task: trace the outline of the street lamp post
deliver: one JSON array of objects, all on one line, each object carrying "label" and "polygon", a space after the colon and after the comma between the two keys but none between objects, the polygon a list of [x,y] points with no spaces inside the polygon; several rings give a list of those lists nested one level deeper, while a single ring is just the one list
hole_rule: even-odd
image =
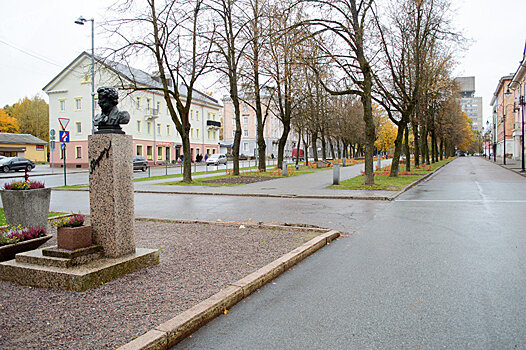
[{"label": "street lamp post", "polygon": [[93,135],[95,131],[94,121],[95,107],[95,101],[94,78],[94,18],[88,19],[88,20],[81,16],[75,21],[76,24],[83,25],[86,21],[91,21],[91,96],[92,114],[91,118],[92,130]]}]

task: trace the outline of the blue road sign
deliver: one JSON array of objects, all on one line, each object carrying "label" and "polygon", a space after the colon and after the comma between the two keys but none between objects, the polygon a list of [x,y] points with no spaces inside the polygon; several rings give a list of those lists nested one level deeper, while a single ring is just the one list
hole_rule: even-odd
[{"label": "blue road sign", "polygon": [[64,150],[62,151],[66,150],[66,145],[67,144],[63,143],[61,145],[61,150]]},{"label": "blue road sign", "polygon": [[59,141],[64,143],[65,142],[69,142],[69,131],[59,131]]}]

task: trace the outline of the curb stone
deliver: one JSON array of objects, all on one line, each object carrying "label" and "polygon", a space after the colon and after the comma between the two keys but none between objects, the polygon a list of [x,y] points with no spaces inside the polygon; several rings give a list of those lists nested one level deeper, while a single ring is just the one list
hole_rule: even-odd
[{"label": "curb stone", "polygon": [[495,164],[503,168],[513,172],[524,177],[526,177],[526,173],[522,173],[521,171],[516,171],[502,164],[499,164],[495,162],[490,159],[482,158],[485,160],[493,164]]},{"label": "curb stone", "polygon": [[230,284],[229,286],[212,296],[171,319],[155,327],[151,330],[119,348],[123,350],[162,350],[171,348],[218,315],[222,314],[237,303],[305,258],[339,237],[341,233],[332,229],[328,231],[320,228],[313,228],[313,230],[324,231],[322,234],[243,278]]}]

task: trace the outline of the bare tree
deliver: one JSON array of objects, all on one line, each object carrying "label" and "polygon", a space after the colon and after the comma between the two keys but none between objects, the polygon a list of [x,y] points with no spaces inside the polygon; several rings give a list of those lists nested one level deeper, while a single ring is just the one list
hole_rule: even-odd
[{"label": "bare tree", "polygon": [[172,120],[182,140],[184,169],[183,182],[191,182],[191,160],[190,133],[191,125],[189,115],[196,82],[209,68],[209,64],[212,41],[205,39],[205,33],[208,39],[214,35],[201,21],[201,17],[203,10],[203,0],[191,0],[165,1],[147,0],[145,5],[140,5],[133,1],[127,0],[114,7],[119,18],[107,21],[106,28],[117,41],[117,49],[112,49],[108,57],[114,61],[127,63],[133,60],[145,60],[158,70],[158,85],[153,82],[147,86],[134,74],[134,70],[128,66],[131,85],[123,83],[123,88],[133,91],[156,91],[162,94],[167,105]]}]

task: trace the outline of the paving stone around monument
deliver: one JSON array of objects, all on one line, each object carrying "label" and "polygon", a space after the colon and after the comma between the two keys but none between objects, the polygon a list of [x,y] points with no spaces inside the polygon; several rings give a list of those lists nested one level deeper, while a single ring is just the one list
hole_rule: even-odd
[{"label": "paving stone around monument", "polygon": [[[253,227],[247,224],[245,228],[240,228],[241,224],[217,224],[179,223],[156,221],[135,221],[134,229],[136,246],[152,249],[161,248],[160,264],[140,270],[81,293],[77,292],[42,288],[25,287],[11,282],[0,281],[0,294],[4,302],[0,302],[0,312],[3,316],[0,320],[0,341],[3,349],[113,349],[130,341],[221,290],[229,284],[240,279],[306,242],[319,233],[293,229],[273,229]],[[54,237],[45,247],[57,245]],[[53,227],[50,233],[55,234]]]}]

